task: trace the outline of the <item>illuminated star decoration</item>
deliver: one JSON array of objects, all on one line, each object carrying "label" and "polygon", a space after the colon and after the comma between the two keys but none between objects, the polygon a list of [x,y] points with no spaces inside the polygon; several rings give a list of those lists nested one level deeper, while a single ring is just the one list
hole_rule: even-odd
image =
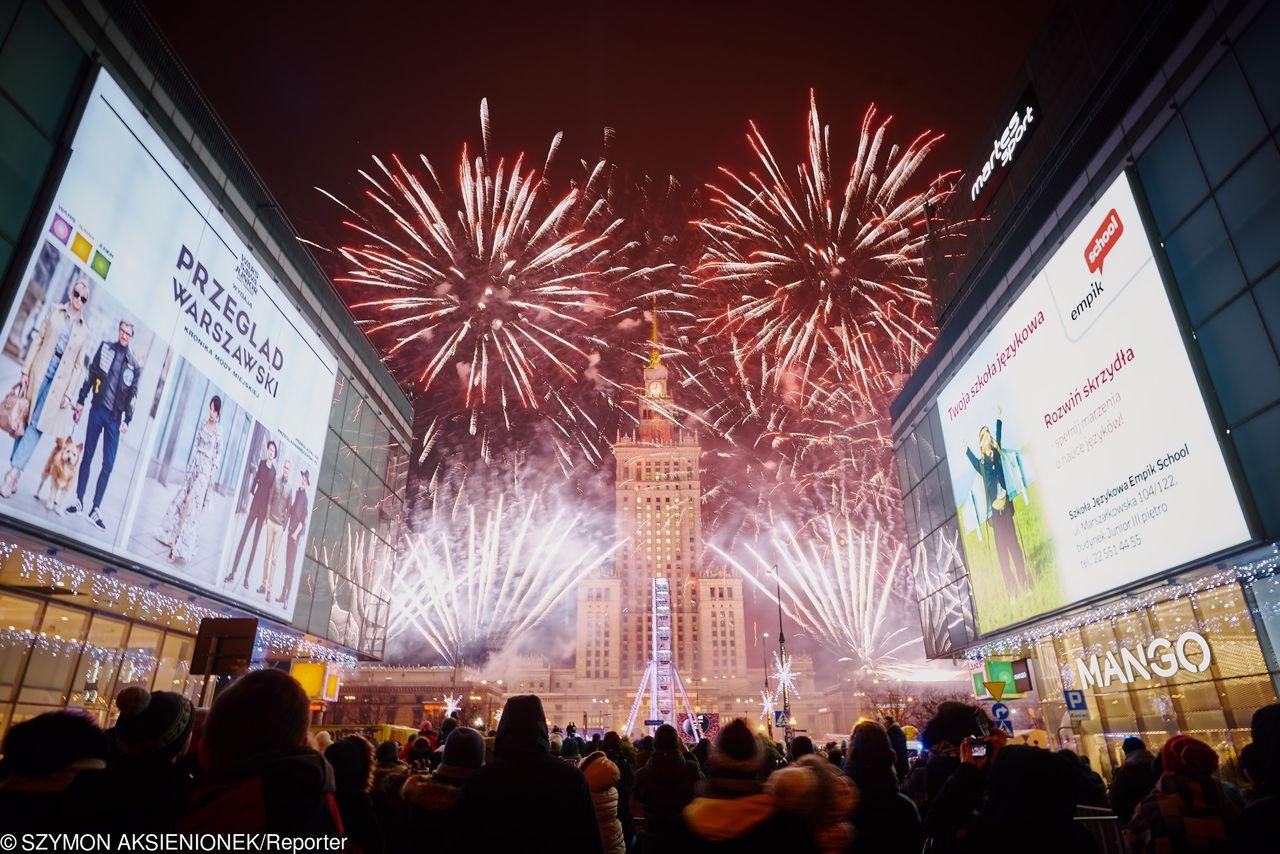
[{"label": "illuminated star decoration", "polygon": [[793,661],[793,656],[788,656],[781,660],[776,652],[774,654],[775,668],[771,676],[778,683],[780,693],[784,690],[792,697],[799,699],[800,695],[796,687],[795,679],[802,674],[792,671]]},{"label": "illuminated star decoration", "polygon": [[450,717],[461,710],[460,704],[461,696],[445,695],[444,701],[445,703],[445,717]]},{"label": "illuminated star decoration", "polygon": [[762,709],[760,718],[763,721],[771,723],[773,720],[777,702],[777,696],[775,692],[760,691]]}]

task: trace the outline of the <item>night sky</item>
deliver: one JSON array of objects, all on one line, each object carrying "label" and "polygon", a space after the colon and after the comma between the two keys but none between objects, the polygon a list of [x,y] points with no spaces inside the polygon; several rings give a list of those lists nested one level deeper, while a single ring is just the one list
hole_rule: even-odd
[{"label": "night sky", "polygon": [[919,174],[924,178],[965,166],[984,141],[993,117],[1051,4],[1045,1],[921,4],[808,2],[443,4],[431,2],[344,4],[282,0],[200,7],[150,0],[158,24],[302,236],[328,247],[351,239],[341,209],[312,189],[318,185],[361,208],[359,168],[371,168],[371,155],[428,156],[450,186],[463,141],[479,147],[479,100],[489,99],[495,155],[527,152],[539,168],[554,133],[566,134],[553,180],[580,176],[575,160],[598,160],[605,127],[612,128],[611,159],[633,177],[675,175],[687,189],[717,179],[716,167],[759,168],[745,139],[748,120],[755,119],[788,175],[804,155],[809,89],[816,89],[821,118],[832,127],[833,168],[846,176],[862,118],[871,101],[896,120],[888,140],[905,145],[926,129],[948,134]]},{"label": "night sky", "polygon": [[318,185],[350,200],[371,154],[427,155],[440,169],[452,169],[463,141],[479,141],[478,101],[489,98],[496,150],[541,158],[556,130],[565,132],[560,164],[599,157],[604,126],[616,130],[613,157],[632,173],[675,174],[686,186],[712,180],[717,165],[740,167],[752,163],[744,137],[748,118],[757,120],[783,163],[796,162],[802,153],[808,90],[814,87],[837,149],[852,150],[858,123],[870,101],[896,117],[897,140],[905,142],[927,128],[948,134],[926,171],[962,168],[974,152],[1051,4],[1042,0],[954,3],[763,2],[681,3],[488,3],[388,2],[344,4],[289,0],[197,6],[151,0],[148,5],[163,31],[302,235],[330,246],[338,240],[338,211],[311,188]]}]

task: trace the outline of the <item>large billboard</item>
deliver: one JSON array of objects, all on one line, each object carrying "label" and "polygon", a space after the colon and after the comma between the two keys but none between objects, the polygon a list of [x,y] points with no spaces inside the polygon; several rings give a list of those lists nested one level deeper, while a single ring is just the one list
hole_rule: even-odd
[{"label": "large billboard", "polygon": [[255,610],[286,619],[293,611],[335,380],[336,361],[178,160],[106,72],[100,70],[73,143],[72,153],[0,333],[0,389],[10,430],[0,435],[0,512],[116,554],[180,581],[227,596]]},{"label": "large billboard", "polygon": [[979,630],[984,634],[1097,595],[1248,540],[1249,531],[1126,175],[1110,186],[940,393],[939,411]]}]

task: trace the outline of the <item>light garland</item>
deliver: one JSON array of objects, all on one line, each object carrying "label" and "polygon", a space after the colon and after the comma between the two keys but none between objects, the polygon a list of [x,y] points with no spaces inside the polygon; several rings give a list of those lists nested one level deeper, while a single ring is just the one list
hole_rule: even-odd
[{"label": "light garland", "polygon": [[[1232,568],[1213,572],[1187,582],[1166,585],[1053,621],[1048,622],[968,648],[963,655],[967,660],[978,661],[992,657],[1020,654],[1040,640],[1059,638],[1084,626],[1109,621],[1114,628],[1119,619],[1133,613],[1148,610],[1160,604],[1198,595],[1231,585],[1248,585],[1274,576],[1280,566],[1280,547],[1273,545],[1268,556]],[[1244,619],[1244,615],[1237,614],[1230,617],[1233,627]],[[1216,620],[1195,621],[1209,629]],[[1093,643],[1092,648],[1102,652],[1101,645]]]},{"label": "light garland", "polygon": [[[194,631],[203,619],[236,615],[232,609],[217,610],[120,579],[112,572],[92,571],[60,559],[53,554],[37,553],[6,540],[0,540],[0,560],[6,562],[15,557],[22,562],[16,571],[18,578],[35,586],[64,589],[89,598],[97,605],[109,607],[142,622],[163,626],[182,625]],[[354,667],[358,660],[355,655],[293,633],[274,629],[260,624],[255,641],[254,659],[264,659],[270,656],[310,659],[339,665],[344,668]],[[53,655],[70,655],[80,649],[101,660],[120,654],[120,650],[38,632],[15,629],[0,631],[0,646],[11,648],[28,646]]]},{"label": "light garland", "polygon": [[157,658],[153,651],[137,647],[123,649],[102,646],[71,638],[64,638],[58,635],[26,630],[0,629],[0,649],[12,650],[19,649],[36,652],[53,657],[71,658],[78,653],[82,653],[101,665],[119,660],[130,663],[135,669],[150,670],[156,666]]}]

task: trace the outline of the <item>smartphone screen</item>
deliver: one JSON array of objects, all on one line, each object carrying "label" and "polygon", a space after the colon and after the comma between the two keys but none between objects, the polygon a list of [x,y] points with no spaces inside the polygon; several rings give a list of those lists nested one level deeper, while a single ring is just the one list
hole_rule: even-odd
[{"label": "smartphone screen", "polygon": [[987,754],[987,745],[984,743],[974,743],[971,747],[971,756],[975,758],[984,758]]}]

